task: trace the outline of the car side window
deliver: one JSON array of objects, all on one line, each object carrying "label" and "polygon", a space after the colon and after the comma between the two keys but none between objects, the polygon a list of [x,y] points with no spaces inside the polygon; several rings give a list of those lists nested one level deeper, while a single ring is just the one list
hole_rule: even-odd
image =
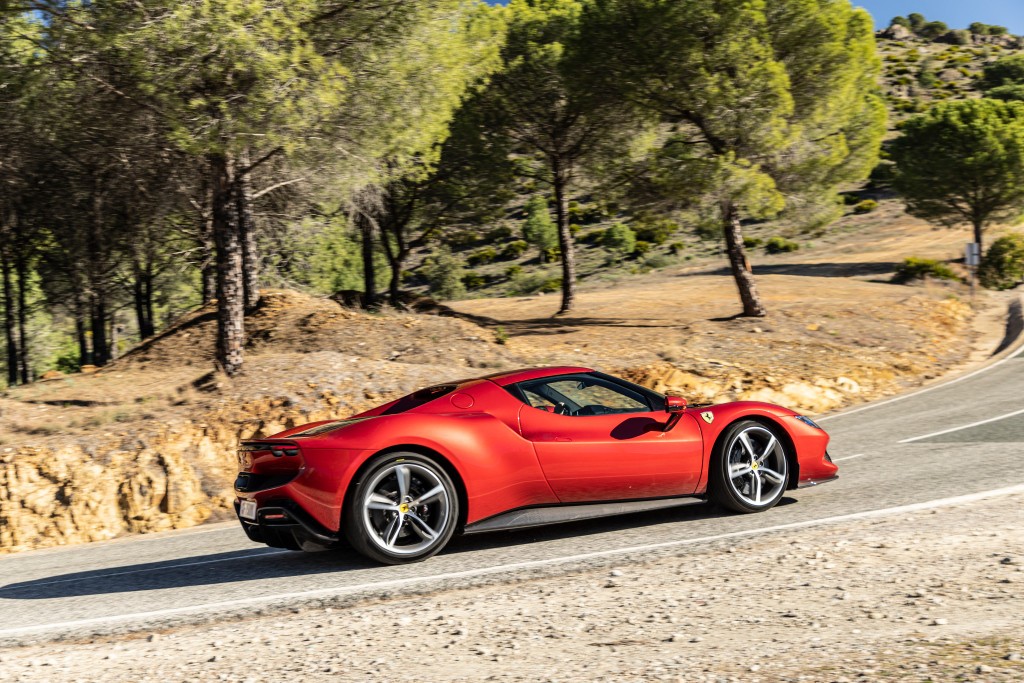
[{"label": "car side window", "polygon": [[599,378],[585,375],[567,377],[563,376],[528,383],[520,387],[523,395],[531,406],[543,410],[553,409],[556,413],[573,416],[586,416],[622,413],[649,412],[651,407],[642,395]]}]

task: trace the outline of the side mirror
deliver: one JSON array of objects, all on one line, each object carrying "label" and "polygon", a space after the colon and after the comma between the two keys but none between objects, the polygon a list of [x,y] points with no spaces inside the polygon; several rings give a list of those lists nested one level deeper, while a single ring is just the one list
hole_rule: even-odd
[{"label": "side mirror", "polygon": [[665,401],[665,410],[669,415],[668,419],[662,428],[662,432],[667,432],[673,429],[679,422],[687,405],[686,399],[678,396],[666,396]]},{"label": "side mirror", "polygon": [[677,413],[685,410],[688,404],[685,398],[677,396],[665,396],[665,411],[669,413]]}]

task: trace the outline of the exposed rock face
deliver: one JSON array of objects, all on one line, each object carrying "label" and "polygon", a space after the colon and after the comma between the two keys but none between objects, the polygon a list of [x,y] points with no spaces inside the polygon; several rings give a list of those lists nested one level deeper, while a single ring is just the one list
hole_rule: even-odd
[{"label": "exposed rock face", "polygon": [[879,32],[878,36],[883,39],[896,40],[906,40],[914,37],[914,33],[906,27],[899,24],[893,24],[886,29]]},{"label": "exposed rock face", "polygon": [[236,469],[236,448],[240,439],[265,436],[308,421],[338,418],[352,411],[331,395],[324,393],[324,409],[302,414],[286,406],[286,400],[266,400],[228,407],[207,416],[202,423],[180,421],[148,434],[136,434],[122,440],[108,438],[91,446],[67,446],[54,449],[26,447],[0,450],[0,553],[108,539],[127,533],[153,532],[193,526],[230,510],[234,496],[231,487]]}]

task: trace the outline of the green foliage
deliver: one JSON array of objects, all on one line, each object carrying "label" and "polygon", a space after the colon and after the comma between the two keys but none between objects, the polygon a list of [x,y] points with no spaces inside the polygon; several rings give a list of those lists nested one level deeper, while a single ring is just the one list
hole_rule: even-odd
[{"label": "green foliage", "polygon": [[516,240],[505,245],[498,257],[502,260],[512,260],[520,258],[529,249],[529,244],[523,240]]},{"label": "green foliage", "polygon": [[946,42],[950,40],[956,45],[963,46],[972,44],[972,36],[969,31],[962,29],[955,29],[945,34],[948,38]]},{"label": "green foliage", "polygon": [[473,290],[481,288],[487,284],[487,278],[476,272],[471,271],[463,275],[461,279],[462,283],[467,290]]},{"label": "green foliage", "polygon": [[933,40],[945,34],[949,31],[948,25],[941,21],[930,21],[923,26],[916,32],[923,38]]},{"label": "green foliage", "polygon": [[645,260],[643,264],[645,268],[654,269],[658,269],[668,267],[677,263],[677,260],[673,257],[662,254],[657,254]]},{"label": "green foliage", "polygon": [[650,251],[653,245],[649,242],[641,240],[636,240],[634,248],[632,251],[633,255],[638,257],[642,256]]},{"label": "green foliage", "polygon": [[494,331],[495,339],[495,343],[502,345],[506,345],[509,339],[509,335],[502,326],[497,326]]},{"label": "green foliage", "polygon": [[758,247],[763,244],[763,239],[754,237],[745,236],[743,239],[744,247],[748,249],[753,249]]},{"label": "green foliage", "polygon": [[908,15],[907,19],[909,24],[909,28],[916,33],[920,31],[927,23],[926,17],[920,13],[915,12]]},{"label": "green foliage", "polygon": [[453,255],[450,250],[442,246],[424,261],[422,270],[429,287],[430,293],[439,300],[450,300],[459,298],[465,294],[465,286],[462,280],[464,275],[462,261]]},{"label": "green foliage", "polygon": [[765,245],[766,252],[770,254],[776,254],[794,252],[800,249],[799,243],[777,236],[775,236],[768,239]]},{"label": "green foliage", "polygon": [[866,199],[856,204],[854,208],[854,213],[859,214],[865,214],[873,212],[878,209],[879,204],[876,200]]},{"label": "green foliage", "polygon": [[522,266],[518,265],[512,265],[507,268],[504,272],[505,277],[509,279],[515,278],[521,275],[524,271]]},{"label": "green foliage", "polygon": [[1013,233],[995,240],[984,256],[978,272],[980,283],[986,288],[998,290],[1012,289],[1024,281],[1024,234],[1018,233]]},{"label": "green foliage", "polygon": [[445,237],[445,242],[454,249],[460,250],[474,246],[482,242],[483,238],[480,233],[470,230],[462,230],[451,233]]},{"label": "green foliage", "polygon": [[504,242],[510,240],[514,236],[514,232],[511,227],[505,226],[500,226],[488,231],[486,238],[489,242]]},{"label": "green foliage", "polygon": [[531,199],[527,206],[527,217],[523,226],[523,235],[526,241],[536,247],[541,254],[542,261],[547,261],[552,251],[558,247],[557,227],[552,219],[545,198],[537,196]]},{"label": "green foliage", "polygon": [[679,242],[675,242],[670,245],[669,250],[672,255],[677,256],[681,255],[686,249],[685,243]]},{"label": "green foliage", "polygon": [[984,66],[982,76],[978,82],[978,86],[985,92],[1003,86],[1024,84],[1024,53],[1011,56],[1003,58]]},{"label": "green foliage", "polygon": [[985,225],[998,218],[1016,216],[1024,209],[1024,103],[1010,103],[991,100],[967,100],[937,104],[927,113],[909,120],[902,128],[903,135],[893,143],[891,153],[897,165],[896,186],[906,200],[909,211],[916,216],[948,225],[968,223],[975,226],[978,238]]},{"label": "green foliage", "polygon": [[960,280],[955,272],[945,263],[932,259],[926,259],[914,257],[910,257],[905,259],[893,277],[892,282],[902,284],[915,280],[920,280],[931,278],[945,280]]},{"label": "green foliage", "polygon": [[552,277],[543,273],[519,273],[511,279],[510,293],[517,295],[525,295],[537,293],[552,293],[560,291],[562,281],[560,277]]},{"label": "green foliage", "polygon": [[663,244],[675,233],[680,229],[680,225],[669,219],[656,219],[649,218],[638,221],[633,224],[637,240],[645,241],[657,245]]},{"label": "green foliage", "polygon": [[913,29],[910,20],[903,16],[896,16],[890,21],[890,26],[897,25],[902,26],[909,29]]},{"label": "green foliage", "polygon": [[494,262],[498,257],[498,253],[493,247],[487,247],[470,255],[466,261],[468,266],[475,267],[488,264]]},{"label": "green foliage", "polygon": [[986,24],[979,22],[974,22],[969,26],[968,30],[971,34],[984,36],[989,35],[996,36],[1007,35],[1009,32],[1008,28],[1004,26]]},{"label": "green foliage", "polygon": [[1010,102],[1013,101],[1020,102],[1024,102],[1024,82],[1020,83],[1004,85],[993,88],[986,92],[986,96],[993,99]]},{"label": "green foliage", "polygon": [[617,223],[605,230],[601,239],[601,244],[607,249],[621,256],[623,256],[634,252],[637,245],[637,236],[633,229],[626,225],[621,223]]}]

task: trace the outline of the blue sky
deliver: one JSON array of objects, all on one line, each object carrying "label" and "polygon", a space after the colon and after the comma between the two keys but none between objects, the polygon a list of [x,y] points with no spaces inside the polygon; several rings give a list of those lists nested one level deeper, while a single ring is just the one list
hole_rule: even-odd
[{"label": "blue sky", "polygon": [[971,23],[976,21],[1007,26],[1013,34],[1024,34],[1024,1],[1019,0],[853,0],[854,4],[864,7],[874,16],[879,27],[884,27],[893,16],[919,12],[931,20],[941,20],[955,28],[965,28]]}]

